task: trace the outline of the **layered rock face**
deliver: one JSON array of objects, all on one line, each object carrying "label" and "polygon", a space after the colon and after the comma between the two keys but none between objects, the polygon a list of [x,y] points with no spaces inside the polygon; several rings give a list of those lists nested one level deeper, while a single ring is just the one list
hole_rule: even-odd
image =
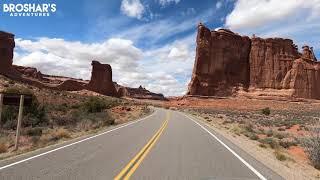
[{"label": "layered rock face", "polygon": [[101,64],[100,62],[96,61],[92,61],[92,74],[91,79],[88,85],[86,86],[87,88],[88,89],[101,94],[111,96],[118,96],[116,89],[112,80],[112,69],[110,65],[108,64]]},{"label": "layered rock face", "polygon": [[198,28],[196,56],[192,79],[189,85],[189,94],[194,95],[217,95],[226,96],[231,95],[234,86],[239,86],[248,87],[249,83],[249,64],[247,60],[249,58],[250,46],[250,41],[249,37],[242,37],[228,30],[222,29],[218,31],[214,31],[210,32],[210,30],[201,24],[200,24]]},{"label": "layered rock face", "polygon": [[320,64],[317,60],[313,51],[312,47],[304,46],[301,54],[296,46],[291,39],[273,38],[264,39],[257,37],[250,38],[240,36],[228,30],[211,31],[199,23],[198,29],[197,44],[197,51],[193,73],[189,88],[188,95],[215,96],[225,96],[236,95],[241,86],[247,93],[268,90],[270,97],[273,93],[282,96],[278,91],[282,93],[284,92],[283,96],[291,97],[320,99],[320,76],[319,72]]},{"label": "layered rock face", "polygon": [[13,34],[1,31],[0,32],[0,73],[3,74],[8,73],[8,71],[10,71],[12,64],[13,54],[14,46],[15,48],[14,36]]},{"label": "layered rock face", "polygon": [[287,72],[291,69],[293,61],[299,57],[298,49],[293,43],[293,41],[288,39],[274,38],[263,39],[255,37],[251,39],[251,43],[250,58],[246,60],[249,61],[250,67],[250,86],[256,88],[266,88],[281,89],[282,87],[281,81],[285,76]]}]

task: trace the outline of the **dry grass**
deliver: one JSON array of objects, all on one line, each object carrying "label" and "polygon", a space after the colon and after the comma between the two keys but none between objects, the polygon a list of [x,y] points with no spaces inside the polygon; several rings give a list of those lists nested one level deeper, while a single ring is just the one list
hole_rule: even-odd
[{"label": "dry grass", "polygon": [[8,150],[8,148],[6,144],[4,143],[0,143],[0,155],[2,153],[6,153]]},{"label": "dry grass", "polygon": [[52,135],[53,139],[60,140],[58,139],[66,138],[66,139],[71,137],[70,133],[67,129],[61,128],[60,128],[55,131],[53,131]]}]

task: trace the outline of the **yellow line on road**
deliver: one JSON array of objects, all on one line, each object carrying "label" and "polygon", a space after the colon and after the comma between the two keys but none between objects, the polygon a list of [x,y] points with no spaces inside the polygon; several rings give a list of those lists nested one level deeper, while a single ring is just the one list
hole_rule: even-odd
[{"label": "yellow line on road", "polygon": [[139,152],[130,162],[126,165],[114,179],[117,180],[123,180],[121,179],[127,180],[129,179],[139,166],[147,155],[158,140],[163,132],[167,126],[169,118],[169,113],[167,112],[165,121],[160,128],[156,133],[148,142]]}]

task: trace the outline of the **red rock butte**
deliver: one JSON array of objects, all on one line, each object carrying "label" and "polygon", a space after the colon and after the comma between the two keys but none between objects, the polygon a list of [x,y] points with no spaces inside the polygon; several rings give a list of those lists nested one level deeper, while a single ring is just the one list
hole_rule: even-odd
[{"label": "red rock butte", "polygon": [[253,36],[252,38],[245,36],[241,36],[227,29],[221,29],[217,31],[211,31],[200,23],[198,27],[196,55],[192,78],[188,88],[188,95],[199,96],[238,96],[241,89],[241,94],[254,95],[277,96],[293,98],[303,98],[320,99],[320,65],[315,56],[312,47],[304,46],[301,54],[296,46],[291,39],[275,38],[269,38],[265,39]]},{"label": "red rock butte", "polygon": [[88,85],[87,84],[87,89],[102,94],[110,96],[118,96],[116,89],[112,80],[112,69],[110,65],[108,64],[101,64],[100,62],[96,61],[92,61],[92,72],[91,79]]}]

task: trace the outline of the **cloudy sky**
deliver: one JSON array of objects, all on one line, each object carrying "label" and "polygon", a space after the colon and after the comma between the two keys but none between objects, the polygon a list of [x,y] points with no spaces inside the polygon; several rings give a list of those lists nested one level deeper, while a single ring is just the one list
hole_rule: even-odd
[{"label": "cloudy sky", "polygon": [[183,95],[187,89],[187,85],[190,80],[194,61],[195,49],[196,28],[198,23],[202,22],[212,29],[224,27],[248,36],[255,35],[265,37],[272,37],[277,36],[294,39],[295,43],[299,45],[308,44],[314,47],[318,58],[320,58],[320,0],[200,0],[87,0],[70,1],[65,0],[2,0],[0,4],[7,3],[57,3],[57,11],[49,17],[12,17],[0,10],[0,30],[11,32],[16,35],[16,43],[14,63],[20,65],[36,67],[43,73],[68,76],[86,79],[90,78],[91,60],[98,60],[103,63],[108,63],[112,65],[114,75],[113,79],[120,84],[133,87],[143,86],[152,91],[162,93],[168,96]]}]

